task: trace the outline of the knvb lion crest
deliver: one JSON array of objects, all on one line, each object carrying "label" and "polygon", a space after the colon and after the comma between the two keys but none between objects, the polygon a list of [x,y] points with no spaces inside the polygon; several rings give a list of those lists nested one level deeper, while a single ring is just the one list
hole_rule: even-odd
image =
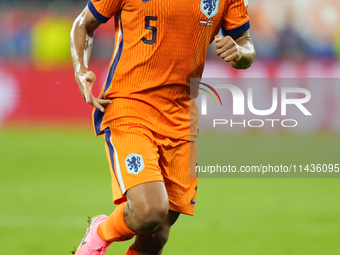
[{"label": "knvb lion crest", "polygon": [[202,12],[208,19],[216,15],[218,11],[219,4],[219,0],[201,0],[201,10]]},{"label": "knvb lion crest", "polygon": [[130,154],[130,155],[126,157],[125,162],[128,173],[134,174],[138,175],[144,168],[144,164],[142,156],[138,154]]}]

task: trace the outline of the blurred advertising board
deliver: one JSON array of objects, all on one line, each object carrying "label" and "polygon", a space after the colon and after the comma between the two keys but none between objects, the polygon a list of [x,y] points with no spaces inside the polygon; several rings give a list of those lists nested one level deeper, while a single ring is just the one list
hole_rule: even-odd
[{"label": "blurred advertising board", "polygon": [[[8,64],[0,66],[0,121],[5,123],[18,122],[57,122],[61,121],[76,124],[80,122],[86,122],[90,125],[92,107],[84,103],[74,78],[73,69],[71,65],[58,68],[46,69],[33,65]],[[340,77],[339,63],[332,61],[323,62],[318,60],[308,61],[306,65],[296,61],[269,62],[257,60],[253,67],[246,71],[238,71],[231,68],[222,61],[208,59],[203,77],[208,78],[242,78],[246,80],[266,78],[267,85],[258,87],[254,86],[254,93],[258,93],[271,96],[273,87],[280,89],[281,84],[273,84],[269,82],[275,78],[301,78],[294,81],[304,78],[310,78],[303,86],[311,91],[312,99],[310,103],[315,111],[313,121],[318,123],[313,123],[313,128],[307,123],[303,129],[314,131],[327,129],[340,131],[340,123],[336,123],[340,118],[340,107],[338,98],[340,97],[340,84],[334,84],[335,78]],[[97,75],[97,82],[94,89],[94,95],[98,95],[106,77],[108,63],[104,61],[91,63],[90,69]],[[270,96],[267,101],[257,98],[254,105],[260,108],[270,106]],[[322,83],[323,80],[332,80],[332,86]],[[213,102],[208,100],[208,105],[212,110]],[[243,84],[235,84],[242,89]],[[232,108],[231,100],[227,100]],[[199,97],[196,104],[200,104]],[[218,107],[214,113],[218,114]]]}]

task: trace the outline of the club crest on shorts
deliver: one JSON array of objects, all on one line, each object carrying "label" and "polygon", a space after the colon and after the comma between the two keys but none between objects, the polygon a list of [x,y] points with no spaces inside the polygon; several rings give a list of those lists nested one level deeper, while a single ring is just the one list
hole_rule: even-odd
[{"label": "club crest on shorts", "polygon": [[202,12],[208,19],[216,15],[218,11],[219,4],[219,0],[201,0],[201,10]]},{"label": "club crest on shorts", "polygon": [[138,175],[144,168],[144,164],[142,156],[134,153],[129,155],[125,158],[125,162],[128,173],[133,174],[134,174]]}]

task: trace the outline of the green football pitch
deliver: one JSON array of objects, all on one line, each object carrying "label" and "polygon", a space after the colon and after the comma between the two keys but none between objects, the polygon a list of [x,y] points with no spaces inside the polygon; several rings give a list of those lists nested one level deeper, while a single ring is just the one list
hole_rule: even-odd
[{"label": "green football pitch", "polygon": [[[104,151],[104,145],[102,137],[95,138],[90,129],[72,127],[56,129],[0,129],[0,255],[54,255],[69,254],[73,247],[78,246],[87,226],[86,218],[93,215],[112,212],[114,208],[111,197],[110,174]],[[229,255],[290,255],[339,254],[340,248],[340,179],[218,179],[199,179],[198,192],[195,217],[182,215],[172,229],[170,238],[163,254],[190,255],[224,254]],[[338,160],[340,164],[339,149],[340,139],[337,135],[325,134],[299,137],[290,135],[275,135],[267,136],[256,134],[239,135],[203,135],[198,144],[200,163],[214,159],[214,143],[226,143],[226,157],[257,161],[270,157],[272,159],[278,155],[275,148],[280,147],[282,152],[280,163],[290,164],[293,159],[298,156],[302,163],[314,163],[310,161]],[[124,254],[131,242],[113,243],[107,254]],[[265,144],[259,152],[255,144]]]}]

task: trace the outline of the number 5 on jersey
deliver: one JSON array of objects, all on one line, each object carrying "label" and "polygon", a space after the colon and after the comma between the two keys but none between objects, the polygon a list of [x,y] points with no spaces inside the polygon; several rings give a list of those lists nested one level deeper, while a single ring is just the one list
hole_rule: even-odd
[{"label": "number 5 on jersey", "polygon": [[154,16],[145,16],[145,29],[147,30],[151,30],[152,32],[152,38],[153,39],[149,40],[144,37],[143,36],[142,41],[146,44],[153,45],[156,41],[157,32],[157,28],[155,26],[151,26],[150,24],[150,20],[157,21],[158,19],[158,17]]}]

